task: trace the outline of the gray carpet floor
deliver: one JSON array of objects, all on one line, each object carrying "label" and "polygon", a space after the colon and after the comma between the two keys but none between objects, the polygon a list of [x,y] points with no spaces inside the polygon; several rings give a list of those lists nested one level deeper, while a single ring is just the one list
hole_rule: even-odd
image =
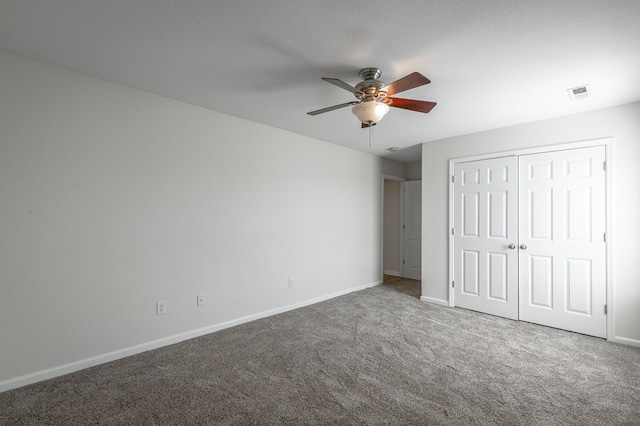
[{"label": "gray carpet floor", "polygon": [[640,424],[640,349],[523,322],[512,321],[464,310],[435,306],[419,301],[419,281],[395,279],[378,286],[275,316],[0,394],[0,424],[219,424],[223,425],[276,424],[425,425],[429,424],[586,425]]}]

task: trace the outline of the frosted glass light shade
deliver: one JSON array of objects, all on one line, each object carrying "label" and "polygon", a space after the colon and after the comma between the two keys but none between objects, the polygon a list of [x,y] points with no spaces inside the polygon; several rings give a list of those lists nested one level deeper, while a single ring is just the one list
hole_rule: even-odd
[{"label": "frosted glass light shade", "polygon": [[389,111],[389,106],[383,102],[371,101],[366,101],[355,105],[352,109],[353,114],[363,123],[374,124],[380,121]]}]

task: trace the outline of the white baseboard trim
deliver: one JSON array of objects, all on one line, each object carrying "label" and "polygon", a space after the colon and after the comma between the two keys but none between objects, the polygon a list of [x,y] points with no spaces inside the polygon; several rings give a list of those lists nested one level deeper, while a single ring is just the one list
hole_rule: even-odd
[{"label": "white baseboard trim", "polygon": [[400,277],[401,276],[400,272],[396,271],[387,270],[383,270],[383,274],[394,276]]},{"label": "white baseboard trim", "polygon": [[58,366],[9,379],[0,382],[0,393],[24,386],[61,376],[91,367],[120,359],[140,353],[170,345],[232,327],[259,319],[275,315],[314,304],[351,293],[380,285],[384,281],[380,280],[372,283],[310,299],[228,321],[170,336],[122,349]]},{"label": "white baseboard trim", "polygon": [[449,302],[446,300],[428,297],[426,296],[421,296],[420,299],[422,301],[433,304],[446,307],[449,307]]},{"label": "white baseboard trim", "polygon": [[640,340],[623,337],[617,336],[612,337],[614,338],[608,339],[608,340],[612,342],[623,344],[636,347],[640,347]]}]

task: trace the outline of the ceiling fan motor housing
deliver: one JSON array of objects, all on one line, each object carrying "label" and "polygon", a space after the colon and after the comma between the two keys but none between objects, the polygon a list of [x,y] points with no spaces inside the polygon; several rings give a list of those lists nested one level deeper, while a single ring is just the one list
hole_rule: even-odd
[{"label": "ceiling fan motor housing", "polygon": [[362,69],[359,74],[363,81],[357,84],[355,88],[358,92],[354,94],[360,101],[369,102],[374,101],[383,102],[387,95],[388,94],[382,90],[387,84],[377,79],[383,74],[379,68],[370,67]]}]

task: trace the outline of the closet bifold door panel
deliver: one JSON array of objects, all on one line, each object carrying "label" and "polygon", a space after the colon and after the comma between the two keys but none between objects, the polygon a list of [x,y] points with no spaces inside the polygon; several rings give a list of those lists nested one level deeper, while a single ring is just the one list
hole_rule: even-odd
[{"label": "closet bifold door panel", "polygon": [[506,157],[462,163],[455,166],[454,185],[455,206],[453,235],[454,241],[454,295],[455,305],[461,307],[513,319],[518,319],[518,264],[516,244],[517,240],[517,156]]},{"label": "closet bifold door panel", "polygon": [[606,337],[606,247],[605,234],[606,230],[605,173],[605,148],[602,146],[519,156],[519,287],[520,291],[519,316],[522,320],[600,337]]},{"label": "closet bifold door panel", "polygon": [[512,319],[517,319],[599,337],[606,337],[607,258],[606,251],[606,146],[596,146],[519,155],[456,163],[453,172],[453,266],[453,300],[455,306]]}]

